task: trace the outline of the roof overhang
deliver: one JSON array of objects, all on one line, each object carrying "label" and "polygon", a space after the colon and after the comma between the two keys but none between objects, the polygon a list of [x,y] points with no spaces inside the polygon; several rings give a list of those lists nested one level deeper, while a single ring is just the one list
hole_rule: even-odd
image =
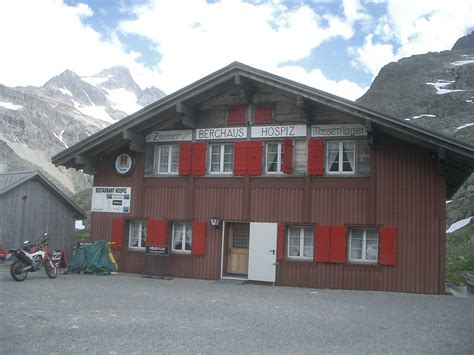
[{"label": "roof overhang", "polygon": [[444,166],[447,182],[447,195],[453,194],[457,189],[474,170],[474,147],[446,136],[409,123],[405,121],[365,108],[351,101],[316,89],[302,84],[240,63],[235,62],[167,96],[79,142],[54,156],[51,160],[56,166],[61,165],[78,169],[94,174],[94,160],[103,152],[125,146],[133,150],[143,149],[139,141],[150,127],[161,124],[163,128],[176,122],[176,115],[172,114],[190,105],[230,88],[238,86],[244,89],[247,84],[252,83],[267,85],[293,95],[302,100],[326,106],[362,120],[374,131],[380,131],[400,139],[423,147],[432,151]]}]

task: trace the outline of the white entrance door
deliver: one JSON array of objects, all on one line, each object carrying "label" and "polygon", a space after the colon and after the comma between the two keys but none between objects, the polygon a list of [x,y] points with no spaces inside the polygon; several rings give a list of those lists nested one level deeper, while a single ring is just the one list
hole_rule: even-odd
[{"label": "white entrance door", "polygon": [[275,282],[276,270],[276,254],[277,232],[277,223],[252,223],[250,225],[249,255],[248,278],[250,280],[258,281]]}]

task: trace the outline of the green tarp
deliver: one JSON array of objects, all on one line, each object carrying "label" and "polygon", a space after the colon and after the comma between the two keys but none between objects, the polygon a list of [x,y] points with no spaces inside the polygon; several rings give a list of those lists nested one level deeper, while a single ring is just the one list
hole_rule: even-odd
[{"label": "green tarp", "polygon": [[73,273],[83,271],[86,273],[95,273],[101,275],[106,275],[117,271],[117,266],[108,246],[106,241],[100,240],[91,245],[89,245],[77,250],[72,258],[67,270],[69,272]]}]

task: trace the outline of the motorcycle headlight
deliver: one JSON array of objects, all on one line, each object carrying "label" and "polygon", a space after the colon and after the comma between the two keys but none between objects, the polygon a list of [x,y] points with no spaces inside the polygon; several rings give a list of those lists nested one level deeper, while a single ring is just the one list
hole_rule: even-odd
[{"label": "motorcycle headlight", "polygon": [[8,261],[12,258],[13,254],[11,253],[7,253],[6,257],[5,258],[6,261]]}]

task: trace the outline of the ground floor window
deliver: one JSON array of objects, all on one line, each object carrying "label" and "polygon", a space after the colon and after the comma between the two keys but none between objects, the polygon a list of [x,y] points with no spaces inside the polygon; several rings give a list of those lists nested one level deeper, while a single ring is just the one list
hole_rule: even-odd
[{"label": "ground floor window", "polygon": [[309,227],[290,226],[288,229],[288,258],[295,259],[312,260],[314,253],[314,233],[313,228]]},{"label": "ground floor window", "polygon": [[129,225],[129,245],[128,243],[129,248],[143,248],[145,247],[146,235],[146,221],[142,220],[130,220]]},{"label": "ground floor window", "polygon": [[192,239],[192,223],[175,222],[173,223],[172,242],[172,251],[176,252],[187,253],[191,253]]},{"label": "ground floor window", "polygon": [[377,229],[372,229],[354,228],[350,230],[349,241],[349,261],[353,262],[362,263],[378,263],[378,241],[379,237]]}]

